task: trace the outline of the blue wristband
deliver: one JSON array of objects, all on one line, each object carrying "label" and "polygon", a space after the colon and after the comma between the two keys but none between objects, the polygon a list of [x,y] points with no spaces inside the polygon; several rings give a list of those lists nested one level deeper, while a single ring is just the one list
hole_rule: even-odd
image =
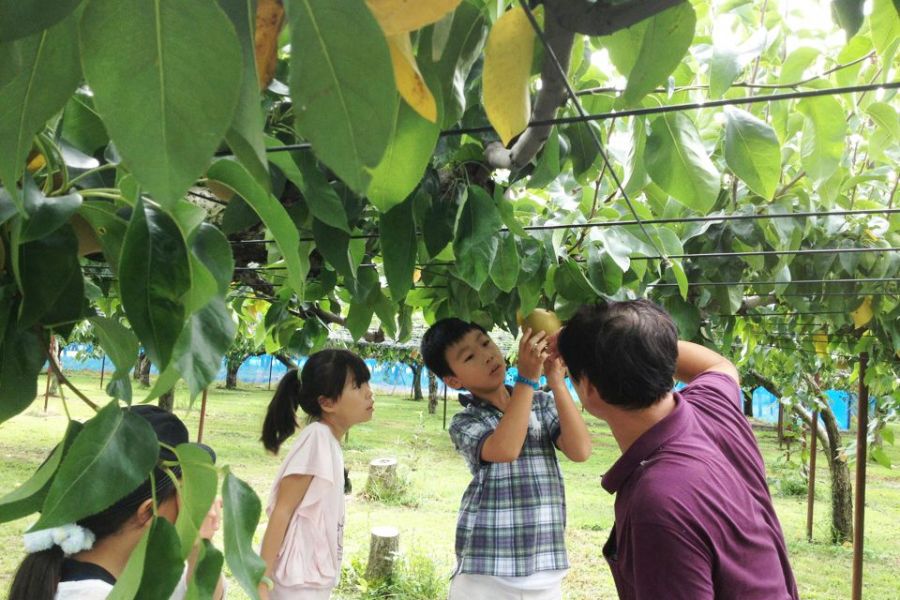
[{"label": "blue wristband", "polygon": [[522,383],[527,385],[531,387],[536,391],[540,389],[539,383],[536,381],[525,377],[518,374],[515,379],[515,383]]}]

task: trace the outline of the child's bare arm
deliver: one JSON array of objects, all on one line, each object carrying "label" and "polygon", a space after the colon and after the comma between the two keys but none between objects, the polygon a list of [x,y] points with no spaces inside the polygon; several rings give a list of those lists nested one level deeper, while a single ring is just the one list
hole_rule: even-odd
[{"label": "child's bare arm", "polygon": [[[495,431],[487,437],[482,447],[481,458],[487,462],[512,462],[518,458],[526,438],[532,407],[533,389],[524,385],[515,385],[509,403]],[[519,344],[518,370],[521,377],[536,380],[541,376],[541,366],[546,354],[546,340],[543,331],[533,335],[531,329],[525,329]]]},{"label": "child's bare arm", "polygon": [[[283,544],[286,531],[294,512],[304,497],[312,480],[312,475],[290,475],[283,478],[279,486],[275,506],[269,519],[262,543],[260,555],[266,564],[266,576],[271,577],[277,555]],[[267,585],[261,584],[259,590],[261,599],[267,600],[269,591]]]},{"label": "child's bare arm", "polygon": [[549,358],[544,363],[545,373],[555,401],[559,418],[560,432],[557,442],[559,449],[571,460],[575,462],[584,462],[589,458],[592,450],[589,431],[565,384],[565,368],[559,358]]}]

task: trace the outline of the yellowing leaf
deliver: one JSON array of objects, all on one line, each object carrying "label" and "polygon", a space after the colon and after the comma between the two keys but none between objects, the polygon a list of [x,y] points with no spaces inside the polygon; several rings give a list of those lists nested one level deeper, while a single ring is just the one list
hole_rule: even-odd
[{"label": "yellowing leaf", "polygon": [[366,0],[366,3],[387,36],[411,32],[438,21],[458,6],[462,0]]},{"label": "yellowing leaf", "polygon": [[530,96],[528,86],[534,47],[535,33],[522,7],[514,7],[499,18],[491,30],[486,43],[483,76],[483,103],[487,117],[505,145],[527,127],[530,114]]},{"label": "yellowing leaf", "polygon": [[871,321],[874,315],[872,309],[872,300],[871,296],[867,296],[858,308],[850,313],[854,323],[855,328],[858,329],[863,327]]},{"label": "yellowing leaf", "polygon": [[827,347],[828,337],[826,332],[822,331],[823,332],[818,332],[813,335],[813,341],[815,348],[817,354],[821,356],[827,356]]},{"label": "yellowing leaf", "polygon": [[390,52],[393,66],[396,85],[401,97],[420,115],[434,124],[437,119],[437,109],[435,100],[430,90],[426,84],[419,70],[413,53],[409,33],[402,33],[386,37]]},{"label": "yellowing leaf", "polygon": [[265,90],[271,82],[274,77],[277,61],[277,49],[278,40],[284,21],[285,14],[282,0],[259,0],[256,12],[256,24],[254,36],[255,56],[260,90]]},{"label": "yellowing leaf", "polygon": [[27,164],[27,169],[29,173],[34,173],[44,166],[45,166],[46,162],[44,155],[38,152],[34,157],[29,160]]}]

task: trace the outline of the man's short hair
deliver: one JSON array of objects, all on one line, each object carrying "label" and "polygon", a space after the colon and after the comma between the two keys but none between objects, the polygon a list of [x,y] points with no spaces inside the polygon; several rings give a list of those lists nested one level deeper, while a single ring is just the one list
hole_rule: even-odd
[{"label": "man's short hair", "polygon": [[626,409],[637,410],[651,406],[672,389],[678,350],[677,328],[668,313],[648,299],[612,302],[584,306],[567,322],[558,339],[559,351],[573,379],[578,380],[585,376],[606,403]]},{"label": "man's short hair", "polygon": [[457,318],[446,318],[436,322],[425,332],[420,344],[420,348],[426,367],[439,378],[455,375],[446,360],[446,350],[457,343],[469,332],[475,330],[486,333],[483,327],[475,323],[468,322]]}]

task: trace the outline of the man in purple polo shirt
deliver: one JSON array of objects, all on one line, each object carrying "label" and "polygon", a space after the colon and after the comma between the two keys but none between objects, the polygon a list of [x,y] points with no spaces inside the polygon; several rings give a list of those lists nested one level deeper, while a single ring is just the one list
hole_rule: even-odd
[{"label": "man in purple polo shirt", "polygon": [[[742,412],[737,370],[731,362],[707,348],[679,340],[672,318],[649,300],[637,300],[582,307],[557,337],[557,349],[568,368],[582,402],[590,413],[607,422],[623,454],[603,477],[602,486],[615,495],[615,524],[602,551],[611,568],[620,599],[702,600],[706,599],[779,600],[799,598],[781,530],[766,483],[764,464],[753,434]],[[673,376],[688,384],[680,392],[672,392]]]}]

